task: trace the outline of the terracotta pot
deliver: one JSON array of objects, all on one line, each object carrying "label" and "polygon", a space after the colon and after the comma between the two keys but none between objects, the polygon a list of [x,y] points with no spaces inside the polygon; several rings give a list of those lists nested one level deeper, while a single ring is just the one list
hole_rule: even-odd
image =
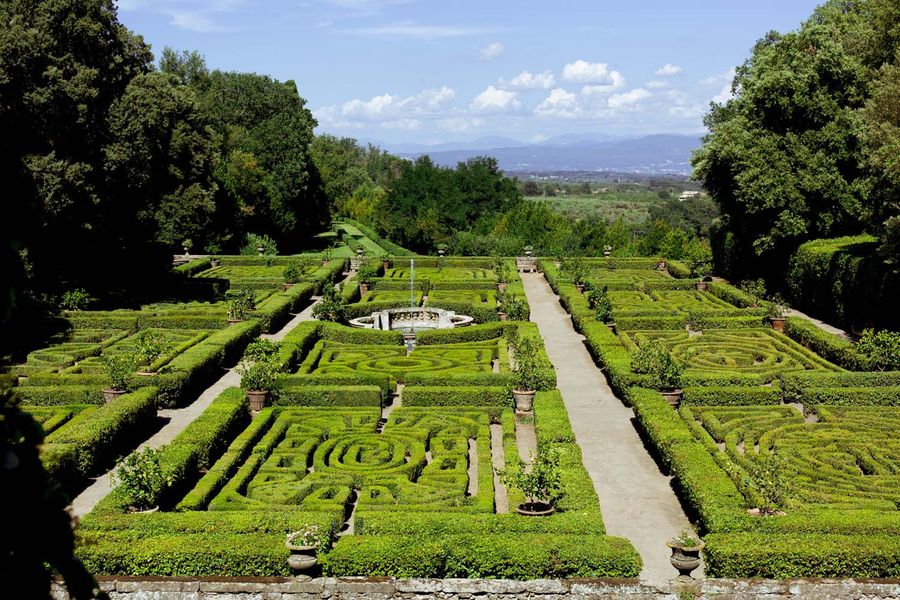
[{"label": "terracotta pot", "polygon": [[532,390],[513,390],[513,395],[515,400],[516,410],[518,412],[531,412],[533,409],[533,403],[536,391]]},{"label": "terracotta pot", "polygon": [[249,401],[251,411],[257,412],[266,407],[269,392],[266,390],[247,390],[246,395]]},{"label": "terracotta pot", "polygon": [[103,398],[106,403],[108,403],[123,395],[127,393],[127,390],[107,389],[103,389],[102,392]]},{"label": "terracotta pot", "polygon": [[499,311],[497,313],[499,321],[506,321],[507,319],[507,315],[505,312]]},{"label": "terracotta pot", "polygon": [[517,513],[524,516],[548,516],[554,514],[555,508],[549,504],[541,502],[527,502],[519,505],[516,509]]},{"label": "terracotta pot", "polygon": [[369,284],[367,283],[359,283],[359,290],[361,295],[362,295],[366,294],[369,290]]},{"label": "terracotta pot", "polygon": [[617,326],[615,322],[607,322],[606,325],[610,331],[614,334],[617,334]]},{"label": "terracotta pot", "polygon": [[323,259],[322,262],[322,267],[327,266],[329,261],[327,259]]},{"label": "terracotta pot", "polygon": [[785,318],[781,317],[770,317],[770,322],[773,329],[777,331],[783,332],[785,324]]},{"label": "terracotta pot", "polygon": [[498,291],[500,291],[502,292],[506,290],[508,285],[507,283],[498,283],[497,286]]},{"label": "terracotta pot", "polygon": [[385,272],[389,270],[391,267],[391,262],[386,260],[384,261],[383,262],[383,268]]},{"label": "terracotta pot", "polygon": [[578,292],[582,294],[583,294],[585,289],[585,285],[583,284],[575,284],[575,286]]},{"label": "terracotta pot", "polygon": [[660,392],[670,405],[676,408],[678,407],[683,399],[683,391],[679,389],[671,389],[669,390],[661,390]]},{"label": "terracotta pot", "polygon": [[660,271],[665,271],[667,267],[666,262],[667,261],[659,261],[657,265],[657,269]]},{"label": "terracotta pot", "polygon": [[290,283],[283,283],[282,286],[283,291],[287,291],[295,285],[296,284]]},{"label": "terracotta pot", "polygon": [[708,282],[700,281],[699,281],[695,283],[695,287],[697,291],[707,291],[708,289]]},{"label": "terracotta pot", "polygon": [[701,541],[697,547],[683,547],[668,541],[667,545],[672,549],[672,554],[670,558],[670,562],[675,569],[677,569],[681,578],[691,578],[690,573],[699,567],[701,563],[700,553],[705,544]]}]

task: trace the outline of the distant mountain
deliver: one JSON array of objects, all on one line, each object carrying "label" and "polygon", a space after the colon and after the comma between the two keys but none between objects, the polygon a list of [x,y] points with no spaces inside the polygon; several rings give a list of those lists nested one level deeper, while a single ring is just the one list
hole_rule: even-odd
[{"label": "distant mountain", "polygon": [[[503,170],[510,172],[555,171],[618,171],[689,174],[691,170],[689,162],[692,152],[700,146],[700,135],[662,134],[628,138],[592,134],[588,135],[575,134],[552,138],[536,144],[519,142],[491,145],[497,138],[483,138],[466,144],[450,143],[407,150],[401,149],[403,144],[385,146],[387,150],[412,159],[427,153],[437,164],[452,166],[476,156],[487,155],[495,157]],[[509,142],[504,137],[499,140]]]},{"label": "distant mountain", "polygon": [[392,153],[402,155],[418,155],[449,151],[481,151],[505,147],[519,147],[529,145],[529,143],[514,139],[500,136],[488,136],[469,141],[452,142],[430,145],[414,143],[388,143],[371,141],[372,144],[380,147]]}]

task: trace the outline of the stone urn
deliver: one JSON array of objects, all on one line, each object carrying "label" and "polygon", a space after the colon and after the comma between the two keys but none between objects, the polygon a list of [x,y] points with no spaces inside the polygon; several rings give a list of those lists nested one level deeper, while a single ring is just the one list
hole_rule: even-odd
[{"label": "stone urn", "polygon": [[365,294],[369,291],[369,284],[365,282],[361,282],[360,281],[359,286],[360,295],[364,295]]},{"label": "stone urn", "polygon": [[283,291],[287,291],[295,285],[296,284],[290,283],[283,283],[282,286]]},{"label": "stone urn", "polygon": [[289,566],[294,573],[300,575],[316,566],[318,562],[316,555],[316,546],[294,545],[286,542],[286,547],[291,553],[288,559]]},{"label": "stone urn", "polygon": [[583,284],[575,284],[575,286],[577,290],[580,294],[583,294],[586,286]]},{"label": "stone urn", "polygon": [[502,292],[506,290],[508,285],[507,283],[497,283],[497,289]]},{"label": "stone urn", "polygon": [[499,310],[497,314],[499,321],[506,321],[507,319],[507,313],[500,311]]},{"label": "stone urn", "polygon": [[680,389],[665,389],[660,391],[660,392],[669,404],[675,408],[679,407],[681,402],[683,399],[683,391]]},{"label": "stone urn", "polygon": [[771,317],[769,318],[771,325],[772,329],[780,332],[784,332],[785,321],[785,317]]},{"label": "stone urn", "polygon": [[212,259],[211,258],[210,263],[211,268],[216,268],[219,266],[220,262],[218,259]]},{"label": "stone urn", "polygon": [[698,281],[696,282],[695,283],[695,289],[698,291],[708,291],[708,282],[702,281]]},{"label": "stone urn", "polygon": [[666,260],[662,260],[657,263],[657,269],[660,271],[665,271],[667,267]]},{"label": "stone urn", "polygon": [[263,246],[259,246],[258,245],[257,250],[259,256],[263,256],[264,254],[265,249]]},{"label": "stone urn", "polygon": [[384,260],[383,263],[383,269],[386,273],[391,267],[391,261],[389,260]]},{"label": "stone urn", "polygon": [[266,407],[268,398],[269,390],[247,390],[246,395],[249,401],[251,411],[258,412]]},{"label": "stone urn", "polygon": [[691,579],[691,572],[698,568],[702,560],[700,554],[705,544],[701,540],[696,546],[688,547],[677,544],[674,540],[670,540],[667,545],[673,551],[669,561],[675,569],[679,571],[679,579]]},{"label": "stone urn", "polygon": [[127,390],[109,389],[103,389],[101,393],[105,402],[108,403],[123,395],[127,393]]},{"label": "stone urn", "polygon": [[533,404],[536,391],[532,390],[513,390],[513,396],[515,400],[516,412],[527,413],[533,411]]},{"label": "stone urn", "polygon": [[611,321],[610,321],[605,323],[605,324],[612,334],[617,334],[617,326],[615,322]]}]

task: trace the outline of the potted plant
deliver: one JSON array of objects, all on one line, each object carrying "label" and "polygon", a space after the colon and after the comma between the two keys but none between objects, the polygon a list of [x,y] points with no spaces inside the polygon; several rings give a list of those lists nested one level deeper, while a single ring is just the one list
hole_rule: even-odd
[{"label": "potted plant", "polygon": [[507,289],[510,277],[510,273],[508,265],[502,261],[497,261],[494,266],[494,270],[497,280],[496,286],[498,291],[503,292]]},{"label": "potted plant", "polygon": [[504,294],[498,315],[503,315],[500,320],[524,321],[528,320],[529,312],[528,304],[524,300],[513,294]]},{"label": "potted plant", "polygon": [[378,267],[371,263],[367,262],[360,266],[357,274],[357,278],[359,281],[359,286],[360,294],[363,295],[367,293],[373,280],[378,277]]},{"label": "potted plant", "polygon": [[241,376],[241,386],[245,389],[252,411],[258,411],[265,407],[269,393],[279,372],[277,357],[280,347],[279,343],[264,339],[257,339],[248,345],[237,368],[238,372]]},{"label": "potted plant", "polygon": [[436,245],[436,249],[439,256],[444,256],[450,247],[445,243],[440,243]]},{"label": "potted plant", "polygon": [[614,334],[616,330],[616,326],[612,319],[612,313],[613,307],[608,294],[608,289],[606,285],[600,290],[592,290],[588,297],[589,306],[595,313],[596,319],[600,322],[604,323]]},{"label": "potted plant", "polygon": [[785,324],[785,317],[787,309],[786,303],[780,295],[775,294],[770,297],[766,306],[768,318],[773,329],[777,331],[783,332]]},{"label": "potted plant", "polygon": [[613,249],[612,246],[608,245],[604,245],[603,256],[609,258],[611,254]]},{"label": "potted plant", "polygon": [[216,256],[211,256],[210,259],[210,266],[211,268],[215,268],[219,267],[220,263],[220,259]]},{"label": "potted plant", "polygon": [[540,371],[542,366],[540,362],[538,341],[533,337],[520,335],[517,339],[515,345],[515,365],[512,375],[513,393],[516,410],[523,413],[531,412],[533,408],[533,402],[537,389],[544,383]]},{"label": "potted plant", "polygon": [[667,263],[665,259],[662,259],[658,261],[657,265],[657,269],[660,271],[665,271],[667,267]]},{"label": "potted plant", "polygon": [[547,516],[555,513],[555,507],[562,495],[562,487],[558,452],[547,445],[543,445],[539,449],[537,455],[531,453],[532,462],[529,469],[522,463],[517,470],[510,472],[506,470],[498,471],[501,481],[510,488],[518,489],[525,495],[526,501],[518,506],[516,512],[525,516]]},{"label": "potted plant", "polygon": [[157,330],[148,328],[140,331],[137,335],[135,341],[136,345],[135,352],[135,358],[140,369],[137,374],[143,376],[151,376],[157,374],[154,368],[154,362],[168,350],[169,344],[163,334]]},{"label": "potted plant", "polygon": [[91,298],[88,292],[83,287],[65,291],[59,301],[59,306],[62,310],[71,311],[83,310],[88,307]]},{"label": "potted plant", "polygon": [[585,290],[589,273],[584,263],[579,258],[572,262],[571,273],[573,283],[579,293],[583,294]]},{"label": "potted plant", "polygon": [[250,312],[255,309],[255,297],[253,292],[249,290],[241,290],[230,298],[228,305],[228,323],[236,323],[246,320]]},{"label": "potted plant", "polygon": [[695,283],[695,289],[698,291],[708,291],[709,283],[713,282],[712,277],[707,275],[703,277]]},{"label": "potted plant", "polygon": [[293,262],[287,265],[283,272],[283,282],[282,287],[285,292],[301,280],[303,272],[299,263]]},{"label": "potted plant", "polygon": [[789,503],[795,479],[795,475],[784,460],[773,451],[765,453],[760,452],[757,458],[753,460],[747,472],[751,503],[752,508],[748,509],[749,514],[762,517],[785,516],[783,510]]},{"label": "potted plant", "polygon": [[163,490],[173,482],[172,477],[164,473],[160,462],[161,450],[147,447],[140,451],[131,453],[118,463],[112,475],[113,480],[127,499],[130,512],[156,512],[158,508],[158,500]]},{"label": "potted plant", "polygon": [[380,256],[382,263],[383,270],[386,274],[391,267],[391,261],[390,256],[387,252],[383,252]]},{"label": "potted plant", "polygon": [[679,578],[691,579],[690,573],[700,566],[701,560],[700,553],[704,546],[704,542],[691,532],[684,528],[678,536],[670,539],[667,543],[672,552],[670,563],[679,571]]},{"label": "potted plant", "polygon": [[313,316],[318,320],[334,322],[342,322],[346,321],[346,308],[341,301],[341,295],[339,289],[327,284],[323,290],[322,298],[313,306]]},{"label": "potted plant", "polygon": [[679,388],[683,371],[683,367],[671,354],[661,340],[652,340],[641,345],[632,357],[632,370],[636,373],[649,375],[649,385],[660,391],[669,403],[677,408],[680,403],[684,393]]},{"label": "potted plant", "polygon": [[328,262],[332,259],[333,253],[333,249],[330,247],[324,250],[321,254],[322,260],[322,266],[327,266]]},{"label": "potted plant", "polygon": [[295,573],[300,573],[314,567],[317,563],[316,550],[328,543],[328,533],[318,525],[312,524],[304,528],[287,534],[285,544],[291,555],[288,560],[288,564]]},{"label": "potted plant", "polygon": [[525,245],[527,246],[524,246],[524,250],[525,256],[531,256],[533,251],[533,246],[529,245]]},{"label": "potted plant", "polygon": [[191,239],[185,239],[182,243],[185,258],[189,258],[190,256],[189,251],[193,244],[193,243]]},{"label": "potted plant", "polygon": [[747,297],[746,302],[748,308],[758,308],[766,294],[766,287],[763,279],[757,279],[755,280],[746,280],[740,283],[739,288]]},{"label": "potted plant", "polygon": [[107,375],[111,382],[110,387],[102,390],[102,394],[105,401],[109,402],[126,393],[131,385],[133,376],[136,369],[135,360],[131,355],[121,354],[104,354],[101,359],[106,371]]}]

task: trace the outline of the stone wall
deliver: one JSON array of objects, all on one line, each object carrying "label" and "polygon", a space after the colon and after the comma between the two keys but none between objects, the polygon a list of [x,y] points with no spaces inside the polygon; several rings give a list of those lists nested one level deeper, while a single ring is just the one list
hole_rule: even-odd
[{"label": "stone wall", "polygon": [[[631,580],[537,580],[521,582],[508,580],[416,579],[397,580],[386,578],[322,578],[309,581],[286,578],[185,578],[109,577],[99,579],[101,587],[109,593],[111,600],[500,600],[700,600],[708,599],[751,600],[900,600],[900,580],[841,581],[821,580],[790,580],[786,581],[709,579],[690,582],[669,581],[656,583]],[[53,594],[54,600],[69,600],[65,590],[57,585]]]}]

